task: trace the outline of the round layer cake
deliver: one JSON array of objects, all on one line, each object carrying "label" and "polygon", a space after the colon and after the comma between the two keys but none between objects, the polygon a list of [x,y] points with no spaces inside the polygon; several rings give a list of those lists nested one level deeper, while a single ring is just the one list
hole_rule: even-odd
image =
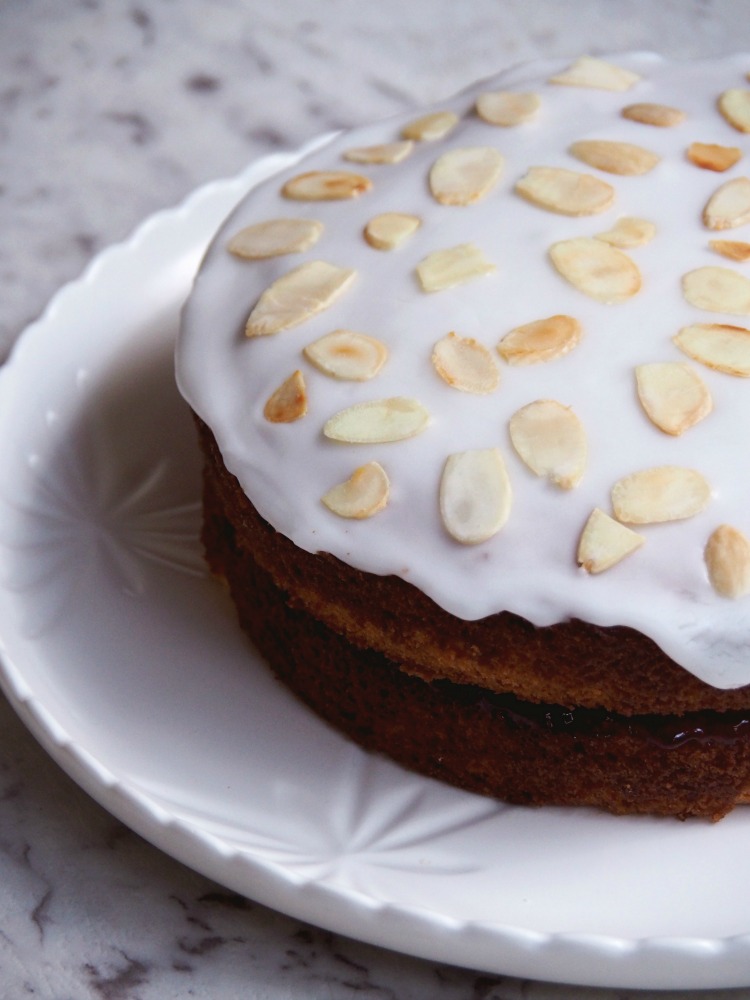
[{"label": "round layer cake", "polygon": [[253,189],[222,227],[206,256],[185,311],[177,353],[177,382],[196,416],[205,457],[204,538],[209,564],[227,579],[242,623],[279,675],[323,716],[362,743],[429,775],[514,802],[593,805],[614,811],[719,817],[743,800],[750,785],[750,473],[743,441],[750,419],[750,176],[750,56],[677,64],[649,53],[516,67],[436,107],[327,138]]}]

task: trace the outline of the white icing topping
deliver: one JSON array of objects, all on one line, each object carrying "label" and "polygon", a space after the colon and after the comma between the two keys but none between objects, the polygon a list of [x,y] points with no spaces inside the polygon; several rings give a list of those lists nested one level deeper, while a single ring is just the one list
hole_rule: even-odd
[{"label": "white icing topping", "polygon": [[[254,190],[229,219],[209,251],[187,307],[177,355],[178,380],[185,398],[213,430],[226,462],[264,518],[305,550],[329,552],[364,571],[402,576],[459,618],[476,619],[506,608],[541,626],[576,617],[601,625],[627,624],[650,636],[679,664],[714,686],[724,688],[750,683],[750,598],[731,600],[714,593],[702,555],[710,534],[724,522],[750,534],[750,464],[744,439],[750,424],[750,381],[705,368],[686,358],[671,339],[683,326],[703,322],[750,325],[750,320],[701,310],[684,299],[680,279],[701,266],[738,266],[715,255],[700,215],[709,198],[723,182],[750,172],[750,138],[733,129],[716,109],[721,92],[745,84],[750,56],[679,64],[648,54],[628,54],[611,60],[642,77],[627,93],[549,84],[561,63],[521,66],[439,105],[461,117],[446,139],[418,143],[401,164],[360,166],[374,187],[355,199],[301,204],[281,197],[281,185],[302,171],[341,169],[345,150],[396,141],[414,114],[343,133]],[[637,527],[647,542],[621,563],[594,577],[575,565],[581,529],[595,507],[611,512],[610,491],[617,479],[660,464],[697,469],[713,488],[709,507],[688,520]],[[584,336],[572,351],[547,363],[501,367],[500,387],[489,396],[457,391],[437,375],[431,361],[434,345],[452,331],[492,349],[510,329],[555,314],[566,314],[580,321]],[[463,546],[450,537],[440,519],[438,494],[443,465],[450,454],[499,447],[512,485],[512,510],[505,526],[485,543]],[[625,216],[654,222],[657,233],[649,243],[626,251],[644,277],[640,292],[619,304],[603,304],[577,290],[555,271],[547,251],[556,242],[603,233]],[[554,399],[576,411],[588,436],[588,462],[577,488],[563,491],[529,471],[509,443],[508,420],[517,410],[536,399]],[[357,271],[356,280],[328,310],[276,335],[247,340],[242,333],[248,314],[271,281],[312,258]],[[638,364],[685,361],[699,370],[714,400],[713,412],[678,438],[652,425],[638,402],[634,371]],[[430,414],[430,423],[416,438],[383,444],[351,445],[326,439],[321,429],[333,414],[357,403],[402,396],[417,399]],[[513,185],[535,165],[596,174],[616,189],[613,206],[596,215],[572,217],[543,210],[515,193]],[[467,206],[438,205],[428,189],[429,168],[449,148],[494,146],[505,159],[502,177],[480,202]],[[352,329],[385,342],[390,359],[374,379],[364,382],[331,379],[312,366],[301,351],[333,329]],[[314,250],[266,260],[243,262],[226,251],[227,241],[242,227],[268,219],[295,216],[318,219],[326,228]],[[327,510],[320,497],[372,460],[383,465],[391,485],[388,507],[366,520],[348,521]],[[474,243],[497,269],[451,289],[425,293],[416,278],[416,267],[430,252]],[[645,176],[617,176],[587,167],[567,152],[573,142],[590,139],[635,143],[659,155],[660,163]],[[533,91],[542,103],[534,120],[507,129],[486,124],[473,111],[477,94],[495,90]],[[291,424],[270,424],[262,412],[271,391],[298,369],[303,370],[309,398],[307,416]],[[373,249],[362,236],[367,220],[384,211],[417,215],[423,223],[408,241],[391,252]],[[746,157],[722,175],[688,161],[686,150],[693,141],[741,147]],[[685,122],[662,129],[624,118],[620,109],[637,101],[670,105],[687,112]],[[750,229],[738,228],[736,239],[750,239]]]}]

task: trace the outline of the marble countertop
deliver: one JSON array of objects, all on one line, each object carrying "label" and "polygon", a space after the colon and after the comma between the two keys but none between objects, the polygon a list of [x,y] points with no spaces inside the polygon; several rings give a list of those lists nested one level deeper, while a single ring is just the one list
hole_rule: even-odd
[{"label": "marble countertop", "polygon": [[[750,51],[750,22],[746,0],[477,0],[381,0],[367,5],[349,0],[288,0],[274,4],[249,0],[6,0],[0,7],[0,358],[5,356],[26,324],[38,316],[57,287],[76,277],[99,250],[126,237],[150,212],[175,205],[197,185],[238,172],[246,163],[270,151],[293,148],[317,134],[435,100],[523,58],[649,48],[680,57]],[[336,936],[271,911],[188,870],[138,837],[100,808],[45,755],[0,695],[0,1000],[167,1000],[180,997],[339,1000],[357,995],[398,1000],[570,1000],[625,1000],[635,992],[575,988],[518,980],[417,960]],[[750,989],[699,995],[750,998]]]}]

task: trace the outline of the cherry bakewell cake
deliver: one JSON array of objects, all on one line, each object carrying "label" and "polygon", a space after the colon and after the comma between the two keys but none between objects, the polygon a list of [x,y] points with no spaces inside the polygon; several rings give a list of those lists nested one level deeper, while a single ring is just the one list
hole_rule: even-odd
[{"label": "cherry bakewell cake", "polygon": [[328,137],[285,162],[242,200],[210,246],[186,306],[177,349],[177,383],[193,411],[205,459],[203,539],[210,568],[227,580],[241,623],[278,676],[322,717],[365,747],[426,775],[514,803],[594,806],[615,812],[720,818],[750,794],[750,55],[682,63],[640,53],[518,66],[433,108]]}]

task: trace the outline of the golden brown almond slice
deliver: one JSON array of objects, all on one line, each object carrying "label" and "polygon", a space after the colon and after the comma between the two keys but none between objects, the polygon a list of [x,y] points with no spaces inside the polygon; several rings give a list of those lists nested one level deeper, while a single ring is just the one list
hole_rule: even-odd
[{"label": "golden brown almond slice", "polygon": [[721,95],[718,103],[719,109],[726,121],[739,131],[745,133],[750,132],[750,90],[738,88],[731,88]]},{"label": "golden brown almond slice", "polygon": [[523,178],[516,183],[515,191],[537,207],[560,214],[576,217],[597,214],[606,210],[612,205],[615,195],[614,188],[606,182],[594,176],[556,167],[531,167]]},{"label": "golden brown almond slice", "polygon": [[618,304],[637,294],[641,287],[641,274],[634,262],[621,251],[597,239],[582,237],[555,243],[550,249],[550,257],[556,269],[570,284],[588,296],[606,304]]},{"label": "golden brown almond slice", "polygon": [[450,455],[445,464],[441,478],[439,494],[439,508],[444,526],[449,535],[461,544],[479,544],[494,536],[506,523],[511,509],[512,497],[511,486],[502,456],[497,448],[472,450]]},{"label": "golden brown almond slice", "polygon": [[484,198],[497,183],[502,172],[504,160],[502,155],[493,147],[476,147],[454,148],[440,156],[433,165],[429,174],[429,184],[432,195],[440,204],[463,206],[472,204]]},{"label": "golden brown almond slice", "polygon": [[421,224],[421,219],[417,216],[405,213],[387,212],[373,217],[366,225],[364,231],[365,240],[375,249],[386,251],[395,249],[417,231]]},{"label": "golden brown almond slice", "polygon": [[508,364],[518,366],[550,361],[567,353],[579,344],[582,334],[581,325],[575,318],[565,315],[555,315],[550,317],[538,320],[513,329],[503,337],[498,345],[498,352]]},{"label": "golden brown almond slice", "polygon": [[750,178],[744,177],[738,177],[727,182],[717,189],[706,204],[703,214],[703,222],[710,230],[723,230],[740,226],[750,222]]},{"label": "golden brown almond slice", "polygon": [[536,117],[541,106],[540,97],[534,93],[519,93],[507,91],[481,93],[476,102],[476,110],[479,117],[489,124],[504,127],[513,127],[529,121]]},{"label": "golden brown almond slice", "polygon": [[356,404],[338,412],[327,421],[324,427],[324,435],[331,440],[353,444],[367,444],[397,442],[415,436],[425,429],[429,421],[429,415],[425,408],[416,400],[403,397],[393,397]]},{"label": "golden brown almond slice", "polygon": [[428,292],[440,291],[492,273],[496,270],[495,265],[488,261],[483,252],[476,245],[469,243],[431,253],[421,261],[416,270],[423,291]]},{"label": "golden brown almond slice", "polygon": [[389,165],[400,163],[410,155],[414,147],[412,139],[349,149],[343,154],[343,158],[347,161],[366,164]]},{"label": "golden brown almond slice", "polygon": [[709,245],[714,251],[731,260],[738,262],[745,262],[750,260],[750,243],[742,241],[720,240],[710,240]]},{"label": "golden brown almond slice", "polygon": [[643,364],[636,368],[636,380],[638,396],[645,413],[654,424],[667,434],[678,436],[708,415],[712,409],[712,400],[710,392],[701,378],[689,365],[676,362]]},{"label": "golden brown almond slice", "polygon": [[570,148],[570,154],[588,165],[609,173],[626,176],[636,176],[650,172],[662,159],[656,154],[642,147],[629,143],[606,140],[582,140],[573,143]]},{"label": "golden brown almond slice", "polygon": [[509,431],[512,444],[521,459],[535,475],[545,478],[562,489],[572,489],[580,483],[585,470],[587,459],[587,439],[582,423],[571,409],[556,401],[544,399],[530,403],[515,412],[509,422]]},{"label": "golden brown almond slice", "polygon": [[581,56],[564,71],[551,77],[548,82],[556,84],[585,87],[615,91],[626,91],[635,85],[641,78],[638,74],[595,57],[587,56]]},{"label": "golden brown almond slice", "polygon": [[722,145],[693,142],[687,150],[687,157],[690,162],[699,167],[717,172],[723,172],[735,165],[743,157],[740,149],[736,147],[727,147]]},{"label": "golden brown almond slice", "polygon": [[626,106],[622,111],[622,116],[633,121],[658,127],[673,127],[683,122],[686,117],[685,112],[677,108],[657,103],[642,102]]},{"label": "golden brown almond slice", "polygon": [[282,383],[272,394],[267,401],[264,410],[265,419],[273,423],[289,423],[294,422],[306,415],[308,407],[308,400],[305,382],[302,372],[297,370]]},{"label": "golden brown almond slice", "polygon": [[621,249],[629,249],[648,244],[656,234],[656,227],[654,223],[644,219],[632,217],[622,217],[616,221],[615,225],[608,231],[597,234],[595,238]]},{"label": "golden brown almond slice", "polygon": [[743,327],[720,324],[696,324],[683,328],[673,339],[674,343],[688,356],[714,370],[740,377],[750,377],[750,330]]},{"label": "golden brown almond slice", "polygon": [[321,372],[339,380],[366,381],[376,376],[389,356],[387,347],[380,341],[373,337],[346,329],[338,329],[322,337],[305,347],[303,351],[306,358]]},{"label": "golden brown almond slice", "polygon": [[459,122],[459,117],[452,111],[439,111],[425,115],[406,125],[402,130],[401,134],[403,139],[418,141],[435,141],[443,138],[451,132]]},{"label": "golden brown almond slice", "polygon": [[387,474],[380,464],[374,461],[356,469],[348,480],[333,487],[321,498],[324,505],[340,517],[351,519],[367,519],[385,508],[389,499],[390,485]]},{"label": "golden brown almond slice", "polygon": [[727,524],[721,524],[710,536],[704,551],[704,557],[710,581],[714,589],[722,596],[730,598],[738,598],[750,592],[750,541],[741,531]]},{"label": "golden brown almond slice", "polygon": [[489,350],[473,338],[459,337],[452,331],[435,344],[432,356],[432,362],[438,375],[449,385],[459,390],[475,394],[490,394],[498,387],[500,377],[498,368]]},{"label": "golden brown almond slice", "polygon": [[320,238],[324,229],[323,224],[315,220],[296,218],[281,218],[264,221],[244,228],[234,235],[227,245],[227,249],[236,256],[246,259],[261,259],[309,250]]},{"label": "golden brown almond slice", "polygon": [[262,294],[248,317],[245,332],[248,337],[268,335],[297,325],[326,309],[349,287],[357,273],[353,270],[339,267],[323,261],[312,261],[304,264],[275,280]]},{"label": "golden brown almond slice", "polygon": [[596,507],[587,520],[580,538],[577,555],[577,563],[589,574],[598,574],[612,567],[644,544],[645,538],[614,519]]},{"label": "golden brown almond slice", "polygon": [[700,309],[737,315],[750,315],[750,279],[728,268],[708,266],[690,272],[683,277],[682,283],[684,296],[689,303]]},{"label": "golden brown almond slice", "polygon": [[311,171],[293,177],[282,186],[282,195],[288,199],[300,201],[321,201],[346,200],[358,197],[372,188],[372,183],[370,179],[362,175],[346,171],[327,170],[329,171]]},{"label": "golden brown almond slice", "polygon": [[711,498],[711,488],[701,473],[693,469],[676,466],[661,466],[640,471],[619,480],[612,489],[612,503],[615,516],[620,522],[632,524],[661,523],[689,518],[701,512],[708,504]]}]

